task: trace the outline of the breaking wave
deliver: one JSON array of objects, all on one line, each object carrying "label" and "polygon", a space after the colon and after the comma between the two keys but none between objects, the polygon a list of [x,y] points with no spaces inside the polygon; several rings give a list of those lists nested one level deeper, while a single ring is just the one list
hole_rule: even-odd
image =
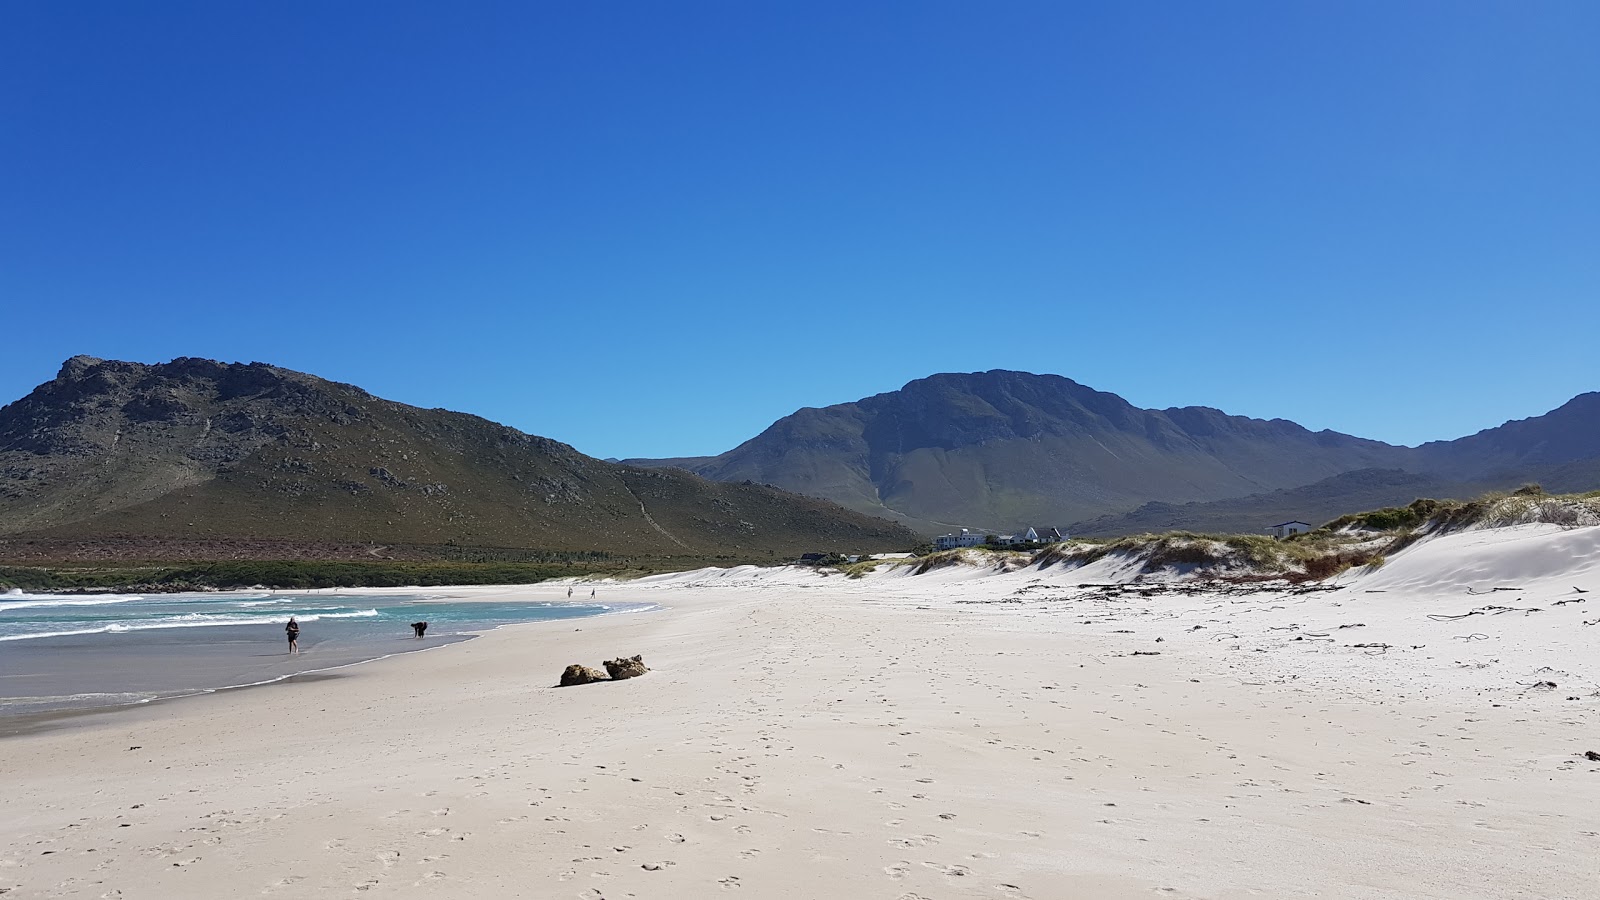
[{"label": "breaking wave", "polygon": [[[85,628],[0,636],[0,642],[43,638],[131,632],[172,628],[214,627],[247,625],[255,626],[278,621],[258,616],[232,616],[224,614],[187,614],[155,618],[134,622],[117,622]],[[327,619],[371,618],[380,615],[376,609],[345,612],[324,612],[296,616],[297,622],[306,623]]]}]

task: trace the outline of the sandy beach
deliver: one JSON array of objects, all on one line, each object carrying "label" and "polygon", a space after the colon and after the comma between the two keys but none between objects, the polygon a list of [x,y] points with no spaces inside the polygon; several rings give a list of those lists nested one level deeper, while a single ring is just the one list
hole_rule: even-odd
[{"label": "sandy beach", "polygon": [[[1582,756],[1599,748],[1600,654],[1600,528],[1525,527],[1469,532],[1421,544],[1328,590],[1152,582],[1115,559],[1074,570],[953,567],[919,575],[883,570],[856,581],[797,569],[711,570],[601,587],[605,600],[660,603],[662,612],[504,627],[467,643],[365,664],[330,676],[62,720],[56,727],[0,740],[0,889],[9,897],[278,897],[789,898],[1600,898],[1600,764]],[[636,653],[653,669],[640,680],[554,688],[562,667]],[[461,597],[556,597],[565,586],[460,590]]]}]

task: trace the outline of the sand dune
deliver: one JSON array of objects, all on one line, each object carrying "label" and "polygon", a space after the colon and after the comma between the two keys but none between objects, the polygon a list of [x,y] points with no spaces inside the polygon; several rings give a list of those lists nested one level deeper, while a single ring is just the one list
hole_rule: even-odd
[{"label": "sand dune", "polygon": [[[1327,590],[1154,582],[1113,559],[1079,569],[881,571],[859,581],[791,569],[710,570],[601,587],[603,599],[659,602],[664,613],[509,627],[463,645],[366,664],[341,675],[68,720],[59,728],[0,740],[6,789],[0,803],[0,887],[19,897],[184,897],[887,898],[1600,897],[1600,765],[1581,756],[1599,748],[1600,653],[1600,529],[1522,526],[1428,540]],[[640,680],[554,689],[563,665],[637,653],[654,669]],[[467,596],[558,598],[565,586],[462,590]]]}]

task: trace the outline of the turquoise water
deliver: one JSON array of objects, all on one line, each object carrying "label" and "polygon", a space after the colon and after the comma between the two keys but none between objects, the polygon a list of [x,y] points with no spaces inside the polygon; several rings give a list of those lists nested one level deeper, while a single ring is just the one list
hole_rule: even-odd
[{"label": "turquoise water", "polygon": [[[442,600],[421,590],[410,594],[288,593],[261,591],[191,594],[95,596],[0,593],[0,715],[129,704],[272,681],[467,639],[470,634],[507,624],[577,618],[649,610],[650,604],[575,603],[552,600],[465,602]],[[292,614],[301,626],[299,655],[288,655],[284,625]],[[409,623],[428,621],[425,639],[415,640]]]}]

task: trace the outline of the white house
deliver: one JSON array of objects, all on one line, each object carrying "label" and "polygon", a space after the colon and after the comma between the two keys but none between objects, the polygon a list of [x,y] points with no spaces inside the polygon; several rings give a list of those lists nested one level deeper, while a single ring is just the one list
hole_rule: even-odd
[{"label": "white house", "polygon": [[1312,530],[1312,526],[1307,523],[1296,521],[1291,521],[1272,526],[1267,530],[1270,535],[1278,539],[1283,539],[1295,534],[1303,533]]},{"label": "white house", "polygon": [[[1003,534],[995,535],[995,543],[1000,546],[1015,546],[1025,544],[1065,542],[1067,535],[1055,528],[1048,528],[1042,533],[1034,527],[1028,527],[1024,532],[1013,534]],[[959,534],[947,534],[936,537],[933,542],[936,549],[941,550],[981,546],[985,544],[988,533],[975,533],[963,528]]]},{"label": "white house", "polygon": [[947,534],[938,536],[934,539],[935,549],[940,551],[960,548],[982,546],[985,542],[985,534],[975,533],[964,528],[958,533]]},{"label": "white house", "polygon": [[1026,543],[1033,543],[1039,540],[1038,532],[1030,526],[1024,533],[996,535],[996,543],[1001,546],[1014,546]]}]

